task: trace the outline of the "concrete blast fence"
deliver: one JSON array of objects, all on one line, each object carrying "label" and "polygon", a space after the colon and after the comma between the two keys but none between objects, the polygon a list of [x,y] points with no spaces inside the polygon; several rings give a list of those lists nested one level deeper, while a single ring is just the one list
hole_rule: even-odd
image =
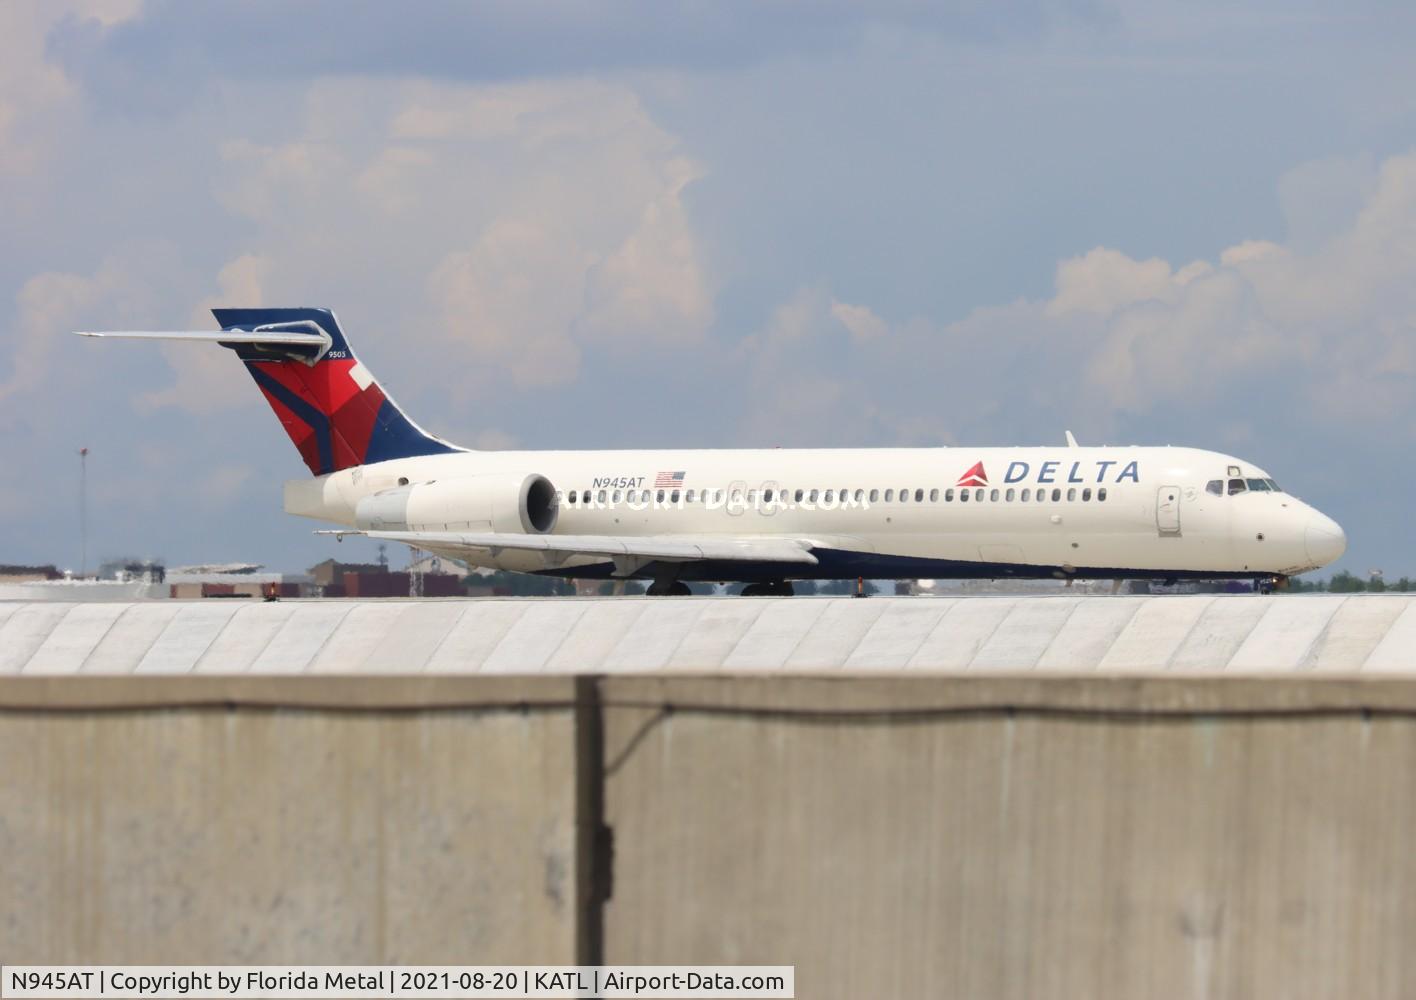
[{"label": "concrete blast fence", "polygon": [[1416,601],[1393,597],[1297,597],[389,602],[0,606],[0,960],[15,963],[454,963],[795,964],[800,997],[1407,997],[1416,995]]}]

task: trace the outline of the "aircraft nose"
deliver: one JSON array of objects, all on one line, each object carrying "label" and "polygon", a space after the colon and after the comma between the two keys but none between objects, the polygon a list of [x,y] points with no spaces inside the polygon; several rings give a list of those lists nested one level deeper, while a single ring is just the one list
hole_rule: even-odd
[{"label": "aircraft nose", "polygon": [[1315,511],[1309,519],[1304,532],[1305,550],[1316,568],[1332,563],[1343,555],[1347,546],[1347,541],[1344,531],[1333,519]]}]

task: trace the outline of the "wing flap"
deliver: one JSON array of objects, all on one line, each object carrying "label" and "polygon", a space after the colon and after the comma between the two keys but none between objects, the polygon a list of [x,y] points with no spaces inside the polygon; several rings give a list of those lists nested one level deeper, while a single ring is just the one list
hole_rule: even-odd
[{"label": "wing flap", "polygon": [[810,552],[811,542],[805,539],[764,537],[727,537],[675,535],[636,536],[581,535],[541,535],[486,532],[367,531],[367,537],[446,551],[506,549],[664,561],[744,560],[815,565],[819,560]]}]

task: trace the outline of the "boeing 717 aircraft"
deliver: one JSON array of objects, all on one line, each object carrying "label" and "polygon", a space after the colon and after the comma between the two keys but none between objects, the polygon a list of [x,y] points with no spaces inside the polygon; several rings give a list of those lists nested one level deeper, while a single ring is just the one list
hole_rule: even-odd
[{"label": "boeing 717 aircraft", "polygon": [[86,332],[83,336],[200,341],[231,348],[245,365],[314,476],[285,483],[284,510],[378,539],[404,543],[479,566],[558,576],[650,580],[650,595],[687,594],[686,581],[744,581],[744,594],[791,595],[792,580],[865,578],[1252,579],[1265,584],[1326,565],[1345,552],[1346,536],[1335,521],[1280,488],[1266,471],[1245,460],[1210,451],[1173,447],[1078,447],[1068,433],[1068,447],[562,451],[474,451],[441,440],[410,420],[354,355],[332,311],[314,308],[214,309],[219,332]]}]

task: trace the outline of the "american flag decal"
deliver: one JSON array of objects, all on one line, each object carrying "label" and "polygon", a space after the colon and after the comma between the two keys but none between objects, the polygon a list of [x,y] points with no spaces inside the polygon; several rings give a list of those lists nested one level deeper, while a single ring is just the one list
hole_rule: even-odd
[{"label": "american flag decal", "polygon": [[678,487],[682,486],[686,473],[685,471],[662,471],[657,474],[655,481],[655,488],[665,488]]}]

